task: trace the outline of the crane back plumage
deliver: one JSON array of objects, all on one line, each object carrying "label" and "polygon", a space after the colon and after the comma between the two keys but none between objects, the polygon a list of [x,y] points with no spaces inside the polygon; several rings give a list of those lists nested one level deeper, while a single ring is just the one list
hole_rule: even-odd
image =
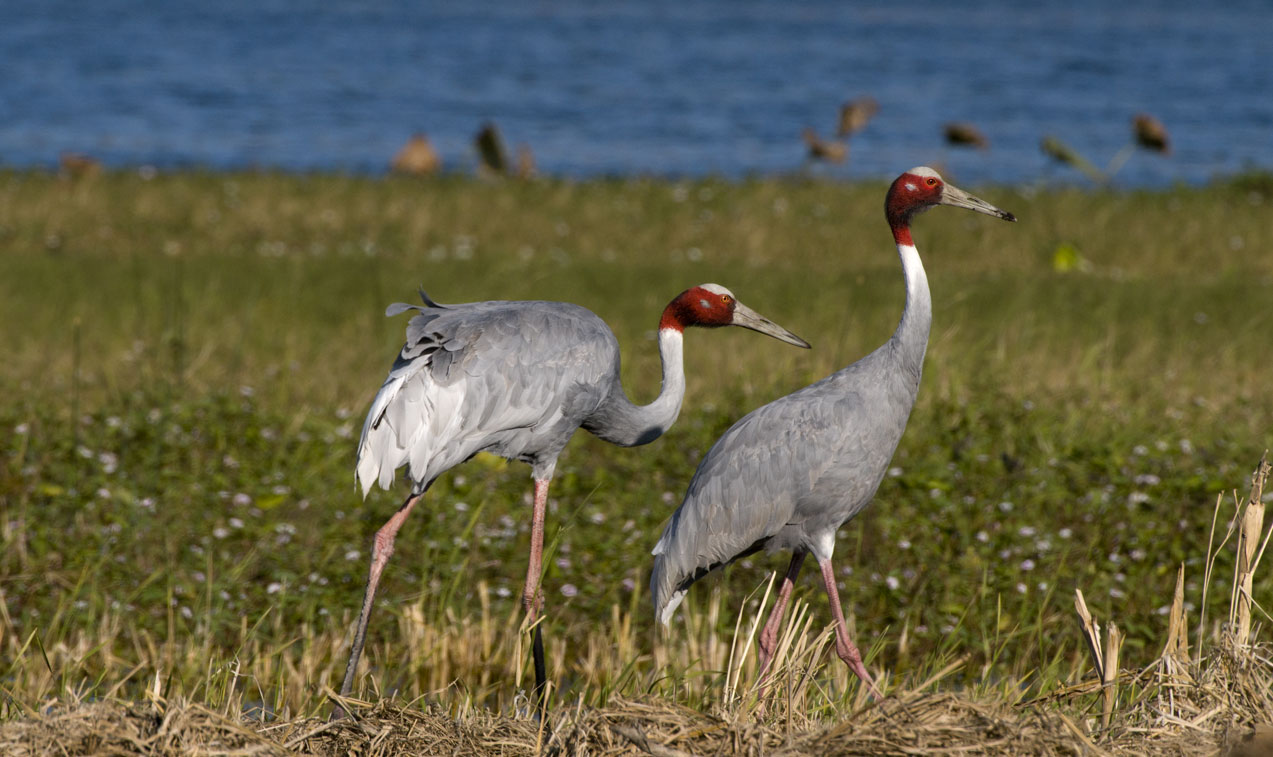
[{"label": "crane back plumage", "polygon": [[651,591],[657,617],[666,625],[693,581],[759,550],[801,549],[821,560],[831,558],[836,531],[871,502],[900,440],[917,394],[931,321],[931,302],[926,275],[914,245],[898,245],[906,281],[906,304],[900,324],[889,341],[859,361],[803,389],[756,409],[736,423],[717,441],[701,461],[686,494],[655,547]]},{"label": "crane back plumage", "polygon": [[424,306],[397,303],[386,309],[386,317],[416,310],[406,329],[406,342],[367,414],[358,448],[356,479],[365,497],[374,483],[390,489],[397,469],[406,464],[414,493],[423,492],[439,474],[483,451],[532,464],[537,479],[550,477],[556,458],[581,423],[601,406],[619,380],[619,349],[613,334],[600,318],[583,307],[562,302],[493,301],[440,306],[421,292]]}]

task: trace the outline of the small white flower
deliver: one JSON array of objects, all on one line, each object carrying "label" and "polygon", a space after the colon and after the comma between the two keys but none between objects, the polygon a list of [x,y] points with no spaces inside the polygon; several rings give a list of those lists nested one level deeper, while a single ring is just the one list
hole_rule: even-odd
[{"label": "small white flower", "polygon": [[572,598],[578,594],[578,590],[575,585],[568,583],[561,587],[561,593],[568,598]]},{"label": "small white flower", "polygon": [[14,434],[24,435],[29,433],[29,424],[25,423],[21,423],[14,427]]},{"label": "small white flower", "polygon": [[236,517],[231,517],[228,522],[229,526],[236,529],[240,529],[244,527],[244,522],[240,519]]},{"label": "small white flower", "polygon": [[912,545],[910,541],[905,539],[903,539],[898,542],[898,547],[903,550],[909,550]]},{"label": "small white flower", "polygon": [[886,576],[885,582],[889,589],[895,591],[900,588],[900,583],[899,579],[894,576]]},{"label": "small white flower", "polygon": [[1027,593],[1028,589],[1028,585],[1018,582],[1015,588],[1019,594],[1023,594]]},{"label": "small white flower", "polygon": [[1063,539],[1069,539],[1072,537],[1073,533],[1072,529],[1065,527],[1058,531],[1058,535]]},{"label": "small white flower", "polygon": [[346,551],[345,556],[346,561],[354,561],[359,560],[361,556],[359,550],[355,549],[351,549]]},{"label": "small white flower", "polygon": [[219,526],[213,529],[213,536],[218,539],[223,539],[227,537],[230,533],[229,529]]},{"label": "small white flower", "polygon": [[278,582],[271,582],[267,587],[267,594],[276,594],[282,591],[284,587],[282,583]]},{"label": "small white flower", "polygon": [[988,543],[990,538],[988,533],[984,530],[979,530],[975,536],[978,541],[982,543]]},{"label": "small white flower", "polygon": [[1008,501],[1003,501],[999,503],[998,507],[1001,512],[1007,513],[1012,511],[1014,506],[1012,502]]},{"label": "small white flower", "polygon": [[1034,561],[1030,559],[1026,559],[1020,563],[1020,568],[1025,571],[1029,571],[1034,569],[1035,565]]},{"label": "small white flower", "polygon": [[245,493],[240,492],[235,494],[232,499],[233,504],[236,506],[242,507],[250,505],[252,501],[251,497]]},{"label": "small white flower", "polygon": [[1029,526],[1022,526],[1018,531],[1020,536],[1029,538],[1035,535],[1036,531],[1035,527]]}]

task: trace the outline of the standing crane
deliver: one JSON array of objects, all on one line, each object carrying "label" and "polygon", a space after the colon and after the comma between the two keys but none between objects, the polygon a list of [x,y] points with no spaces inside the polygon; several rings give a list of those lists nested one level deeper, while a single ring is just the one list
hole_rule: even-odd
[{"label": "standing crane", "polygon": [[651,590],[656,616],[666,626],[692,583],[708,573],[758,551],[791,550],[792,559],[758,643],[762,695],[786,605],[806,555],[812,553],[819,563],[836,628],[836,653],[877,699],[881,696],[848,634],[831,561],[837,530],[867,506],[877,490],[902,435],[917,394],[931,323],[931,300],[926,276],[909,228],[914,215],[937,204],[962,207],[1013,222],[1016,217],[944,182],[932,168],[918,167],[899,176],[889,189],[884,207],[906,277],[906,302],[899,326],[888,341],[866,357],[820,381],[751,412],[727,430],[703,458],[681,503],[655,546]]},{"label": "standing crane", "polygon": [[[543,602],[538,594],[548,487],[559,454],[580,427],[620,447],[644,445],[660,437],[678,417],[686,387],[683,363],[683,330],[688,327],[742,326],[807,349],[808,343],[739,302],[722,285],[706,284],[684,291],[665,308],[659,324],[658,341],[662,365],[662,391],[652,403],[640,407],[630,401],[620,383],[620,353],[615,336],[600,318],[583,307],[562,302],[494,301],[439,306],[421,291],[424,306],[395,303],[385,311],[388,317],[416,310],[407,327],[405,344],[369,409],[358,448],[356,477],[365,498],[374,484],[390,489],[397,469],[406,465],[412,485],[411,494],[374,537],[369,576],[340,694],[347,697],[352,687],[378,582],[394,548],[394,538],[408,515],[439,475],[483,451],[532,465],[534,488],[530,557],[522,601],[532,626]],[[542,638],[536,625],[533,642],[537,691],[542,698],[545,681]]]}]

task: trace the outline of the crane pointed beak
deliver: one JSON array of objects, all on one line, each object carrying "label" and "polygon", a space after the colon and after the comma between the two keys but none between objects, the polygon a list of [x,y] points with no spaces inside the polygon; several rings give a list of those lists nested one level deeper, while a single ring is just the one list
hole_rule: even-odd
[{"label": "crane pointed beak", "polygon": [[1000,218],[1014,223],[1017,219],[1013,214],[998,208],[950,184],[944,184],[939,204],[960,207]]},{"label": "crane pointed beak", "polygon": [[740,326],[771,336],[784,342],[804,348],[811,348],[810,344],[793,333],[759,314],[740,302],[736,301],[731,325]]}]

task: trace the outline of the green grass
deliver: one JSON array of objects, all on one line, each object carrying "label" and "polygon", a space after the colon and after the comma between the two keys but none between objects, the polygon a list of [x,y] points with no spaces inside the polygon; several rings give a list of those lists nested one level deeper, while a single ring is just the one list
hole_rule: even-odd
[{"label": "green grass", "polygon": [[[623,451],[581,434],[563,454],[550,495],[546,639],[567,690],[606,694],[652,675],[652,662],[685,669],[693,660],[655,654],[646,591],[650,549],[710,443],[743,413],[859,358],[892,333],[903,302],[901,273],[881,211],[884,186],[791,181],[629,181],[492,183],[455,178],[425,181],[258,174],[107,175],[78,184],[32,173],[0,173],[0,645],[0,687],[28,706],[70,688],[139,697],[159,672],[165,686],[223,697],[227,666],[251,657],[259,702],[312,707],[344,663],[339,647],[360,598],[370,539],[406,491],[376,492],[363,503],[352,483],[354,449],[363,414],[400,344],[405,320],[381,317],[388,302],[413,300],[418,285],[440,300],[567,299],[590,308],[612,325],[624,351],[624,378],[634,399],[653,398],[659,375],[653,332],[662,306],[686,286],[714,280],[815,345],[808,353],[738,329],[687,335],[688,394],[679,424],[652,446]],[[935,320],[919,402],[875,505],[842,531],[837,553],[845,603],[876,666],[920,679],[949,657],[970,656],[955,680],[971,685],[1045,688],[1083,668],[1084,650],[1070,613],[1074,587],[1129,635],[1123,659],[1144,665],[1158,653],[1177,565],[1183,561],[1196,599],[1216,494],[1240,486],[1273,436],[1269,367],[1273,285],[1273,181],[1255,176],[1196,189],[1119,193],[986,187],[977,194],[1019,215],[1018,225],[940,208],[915,223],[934,297]],[[448,698],[504,706],[517,692],[502,673],[526,668],[514,639],[527,545],[529,468],[480,457],[441,479],[403,531],[379,595],[387,604],[372,621],[370,655],[380,686],[414,696],[453,683]],[[728,634],[782,558],[755,557],[691,591],[691,616],[719,602],[714,626],[694,637]],[[1209,602],[1225,606],[1232,556],[1221,554]],[[465,629],[446,644],[483,641],[461,652],[425,640],[450,621]],[[826,603],[809,577],[799,587],[820,630]],[[262,661],[282,648],[295,657],[294,667]],[[696,692],[722,685],[706,673]]]}]

